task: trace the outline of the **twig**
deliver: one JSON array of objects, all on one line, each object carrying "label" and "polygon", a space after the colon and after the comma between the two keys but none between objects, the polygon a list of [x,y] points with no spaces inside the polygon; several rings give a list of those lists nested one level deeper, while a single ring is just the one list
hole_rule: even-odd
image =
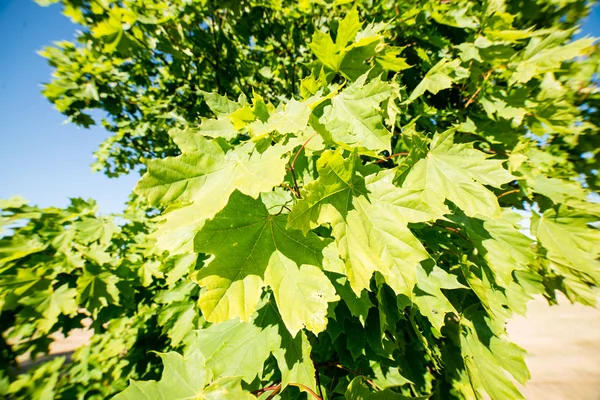
[{"label": "twig", "polygon": [[310,356],[313,363],[313,365],[315,369],[315,376],[317,388],[318,388],[320,397],[323,398],[323,395],[321,386],[319,373],[314,357],[312,353],[310,353]]},{"label": "twig", "polygon": [[461,233],[458,229],[451,227],[447,227],[434,222],[434,226],[435,225],[442,228],[454,233],[455,233],[462,238],[467,241],[470,242],[470,240]]},{"label": "twig", "polygon": [[325,367],[330,366],[338,368],[346,371],[351,373],[355,375],[364,377],[366,382],[371,385],[374,389],[379,390],[381,390],[375,383],[359,372],[343,366],[340,364],[333,362],[329,362],[318,365],[318,367]]},{"label": "twig", "polygon": [[508,191],[499,195],[498,198],[498,199],[505,196],[510,194],[519,192],[521,190],[519,189],[515,189]]},{"label": "twig", "polygon": [[266,400],[272,400],[281,390],[281,385],[279,385],[279,387],[274,390],[273,390],[272,394],[268,396]]},{"label": "twig", "polygon": [[283,211],[285,209],[287,209],[290,213],[291,211],[291,209],[285,205],[283,205],[282,207],[281,205],[281,210],[276,214],[275,215],[275,216],[279,216]]},{"label": "twig", "polygon": [[386,161],[392,158],[392,157],[401,156],[406,156],[410,153],[408,152],[401,152],[393,154],[392,154],[388,156],[383,159],[376,161],[376,163],[381,163]]},{"label": "twig", "polygon": [[218,41],[216,33],[215,15],[212,15],[211,20],[212,27],[209,25],[213,38],[215,49],[215,70],[216,68],[215,74],[217,87],[217,91],[221,94],[221,89],[219,73],[220,69],[220,57],[218,45]]},{"label": "twig", "polygon": [[295,176],[295,171],[293,168],[289,168],[291,169],[288,169],[291,173],[293,181],[294,187],[294,192],[297,198],[301,199],[302,198],[299,191],[299,187],[297,181],[296,174]]},{"label": "twig", "polygon": [[[275,395],[281,391],[282,385],[281,383],[267,387],[250,392],[255,395],[260,395],[264,393],[270,391],[274,391],[267,399],[272,399]],[[304,390],[314,397],[315,399],[319,400],[323,400],[323,398],[316,394],[313,390],[306,386],[302,384],[296,383],[288,383],[288,386],[294,386],[300,388]]]},{"label": "twig", "polygon": [[306,386],[302,384],[296,383],[290,383],[287,385],[292,386],[294,386],[303,389],[313,396],[315,399],[319,400],[323,400],[320,396],[316,394],[313,390]]},{"label": "twig", "polygon": [[304,142],[304,143],[298,151],[295,156],[290,166],[292,170],[293,168],[294,170],[294,166],[297,159],[300,153],[306,146],[309,142],[313,138],[318,134],[316,133],[315,133]]},{"label": "twig", "polygon": [[278,385],[274,385],[256,390],[251,392],[252,394],[256,395],[260,395],[266,392],[271,391],[276,391],[280,390],[281,386],[281,384],[276,384]]},{"label": "twig", "polygon": [[297,198],[301,198],[300,192],[299,189],[295,172],[295,163],[301,151],[305,148],[309,141],[317,135],[317,132],[310,137],[308,138],[297,152],[288,169],[291,173],[294,185],[294,191],[297,197]]},{"label": "twig", "polygon": [[[281,186],[290,191],[297,197],[300,198],[300,196],[298,192],[296,192],[296,190],[285,183],[282,183]],[[289,168],[286,168],[286,170],[290,171]]]},{"label": "twig", "polygon": [[480,92],[487,81],[491,75],[491,73],[495,70],[493,69],[492,69],[485,73],[483,78],[484,78],[482,83],[468,100],[464,108],[466,109],[474,100]]}]

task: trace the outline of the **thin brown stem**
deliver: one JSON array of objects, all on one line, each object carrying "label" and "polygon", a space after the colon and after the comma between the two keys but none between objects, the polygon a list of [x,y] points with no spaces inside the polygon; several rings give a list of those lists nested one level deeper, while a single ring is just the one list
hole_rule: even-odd
[{"label": "thin brown stem", "polygon": [[290,213],[291,211],[291,209],[285,205],[283,205],[282,207],[281,205],[281,210],[276,214],[275,215],[275,216],[279,216],[283,211],[285,209],[287,209]]},{"label": "thin brown stem", "polygon": [[381,163],[386,161],[394,157],[401,156],[406,156],[410,153],[408,152],[398,152],[400,153],[395,153],[388,156],[383,159],[376,161],[376,163]]},{"label": "thin brown stem", "polygon": [[509,191],[508,191],[499,195],[498,198],[498,199],[507,195],[514,193],[520,192],[520,189],[514,189]]},{"label": "thin brown stem", "polygon": [[318,134],[316,133],[314,134],[308,138],[297,152],[295,156],[289,166],[288,170],[291,173],[294,185],[294,193],[296,194],[297,198],[301,198],[300,192],[295,172],[295,163],[300,153],[306,146],[312,138],[313,138]]},{"label": "thin brown stem", "polygon": [[329,366],[344,370],[351,373],[355,375],[364,377],[366,382],[371,385],[374,389],[379,390],[381,390],[375,383],[359,372],[343,366],[341,364],[333,362],[329,362],[318,365],[318,367],[325,367]]},{"label": "thin brown stem", "polygon": [[481,91],[483,87],[491,75],[491,73],[495,70],[493,69],[490,70],[484,74],[482,83],[468,100],[464,107],[465,109],[474,101],[477,96]]},{"label": "thin brown stem", "polygon": [[216,32],[215,14],[210,17],[211,23],[209,26],[213,39],[215,50],[215,75],[218,93],[221,93],[220,76],[220,57],[218,40]]},{"label": "thin brown stem", "polygon": [[435,225],[451,232],[455,233],[462,238],[467,241],[470,242],[470,240],[459,231],[461,230],[456,229],[456,228],[444,226],[434,222],[434,226]]},{"label": "thin brown stem", "polygon": [[[290,191],[298,198],[300,198],[300,195],[295,189],[284,183],[282,183],[281,186]],[[290,171],[287,167],[286,170]]]},{"label": "thin brown stem", "polygon": [[304,142],[304,143],[298,151],[295,156],[290,166],[293,171],[294,167],[294,166],[297,159],[300,153],[306,146],[317,134],[318,133],[315,133]]},{"label": "thin brown stem", "polygon": [[281,391],[281,385],[279,385],[279,387],[274,390],[273,391],[267,398],[266,400],[270,400],[274,399],[277,394]]},{"label": "thin brown stem", "polygon": [[310,356],[314,366],[315,370],[315,377],[317,388],[318,388],[320,397],[323,398],[322,388],[321,387],[319,371],[313,355],[311,352]]},{"label": "thin brown stem", "polygon": [[302,384],[296,383],[290,383],[287,385],[292,386],[294,386],[303,389],[311,395],[316,399],[319,400],[324,400],[311,389],[308,387]]},{"label": "thin brown stem", "polygon": [[293,168],[288,169],[291,173],[293,181],[294,187],[294,191],[293,191],[297,198],[301,199],[302,198],[300,194],[299,187],[298,185],[296,176],[295,171]]},{"label": "thin brown stem", "polygon": [[252,394],[256,395],[260,395],[266,392],[271,391],[276,391],[280,390],[281,386],[281,384],[276,384],[278,385],[274,385],[256,390],[251,392]]}]

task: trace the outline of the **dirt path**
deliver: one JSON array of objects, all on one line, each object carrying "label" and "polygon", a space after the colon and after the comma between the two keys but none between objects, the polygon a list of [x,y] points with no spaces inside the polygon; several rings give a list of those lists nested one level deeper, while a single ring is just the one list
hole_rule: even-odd
[{"label": "dirt path", "polygon": [[559,299],[559,306],[549,307],[542,297],[529,302],[527,318],[521,317],[516,318],[508,324],[508,331],[511,339],[528,351],[527,363],[530,369],[532,378],[522,390],[527,400],[600,400],[600,308],[592,308],[577,304],[571,305],[564,296]]}]

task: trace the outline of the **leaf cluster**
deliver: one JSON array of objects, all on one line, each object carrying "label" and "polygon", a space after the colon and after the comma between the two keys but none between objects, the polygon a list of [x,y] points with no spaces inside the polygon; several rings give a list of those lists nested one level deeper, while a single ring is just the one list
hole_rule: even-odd
[{"label": "leaf cluster", "polygon": [[116,398],[469,398],[522,399],[514,382],[525,383],[529,377],[523,350],[508,340],[504,324],[539,294],[554,302],[558,290],[574,301],[594,305],[600,280],[598,216],[598,56],[593,38],[571,41],[574,24],[587,12],[586,2],[506,1],[473,2],[365,1],[353,5],[320,1],[254,1],[216,4],[209,1],[63,1],[65,13],[86,28],[78,45],[64,43],[45,52],[57,70],[44,94],[76,122],[86,126],[85,110],[99,108],[109,112],[105,123],[114,133],[98,155],[109,174],[123,173],[143,163],[143,174],[124,220],[96,215],[91,203],[76,200],[67,210],[31,208],[16,198],[1,204],[3,221],[11,225],[0,246],[0,307],[6,360],[26,352],[46,352],[54,332],[68,332],[86,317],[93,321],[93,343],[78,350],[66,368],[58,358],[18,377],[7,369],[3,391],[14,397],[101,398],[120,391]]}]

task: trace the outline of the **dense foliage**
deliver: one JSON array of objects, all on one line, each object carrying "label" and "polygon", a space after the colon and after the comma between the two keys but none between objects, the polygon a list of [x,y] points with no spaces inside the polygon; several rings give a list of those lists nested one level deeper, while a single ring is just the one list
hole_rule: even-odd
[{"label": "dense foliage", "polygon": [[[60,43],[42,52],[56,71],[43,93],[73,122],[85,127],[95,123],[93,109],[104,110],[103,126],[115,134],[99,148],[96,167],[113,176],[139,169],[143,174],[123,216],[99,216],[93,201],[74,199],[68,209],[38,209],[17,198],[0,202],[0,222],[6,229],[0,241],[1,394],[16,399],[102,399],[117,393],[116,399],[324,398],[374,399],[439,398],[521,399],[515,382],[525,383],[529,377],[523,350],[508,340],[504,325],[515,313],[524,314],[531,295],[542,294],[552,303],[558,290],[574,301],[594,305],[600,280],[600,231],[593,226],[600,216],[598,169],[600,53],[591,38],[573,40],[577,24],[588,11],[587,1],[349,1],[62,0],[65,14],[83,27],[76,43]],[[45,354],[56,335],[80,327],[85,319],[95,331],[90,344],[77,350],[68,361],[62,356],[19,371],[17,356]]]}]

